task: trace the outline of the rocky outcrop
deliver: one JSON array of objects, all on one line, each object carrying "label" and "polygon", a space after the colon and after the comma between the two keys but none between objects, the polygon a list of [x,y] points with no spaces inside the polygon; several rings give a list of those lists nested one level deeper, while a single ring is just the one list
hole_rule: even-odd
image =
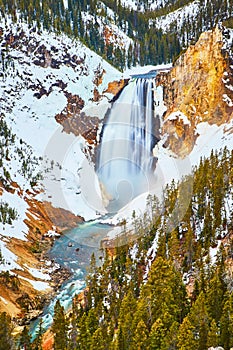
[{"label": "rocky outcrop", "polygon": [[127,84],[128,84],[129,80],[130,79],[120,79],[122,80],[110,82],[108,85],[108,88],[103,92],[105,93],[109,93],[113,95],[114,95],[114,100],[119,95]]},{"label": "rocky outcrop", "polygon": [[[82,110],[84,106],[84,101],[77,95],[73,95],[69,93],[65,92],[67,100],[67,105],[62,112],[55,116],[56,121],[63,126],[63,130],[67,133],[72,133],[77,136],[81,135],[85,138],[89,145],[97,145],[97,135],[100,124],[100,120],[98,117],[86,115]],[[114,101],[117,99],[124,88],[128,83],[129,79],[120,79],[122,80],[110,82],[107,89],[102,93],[106,94],[110,94],[115,97],[111,100]],[[95,78],[94,83],[98,86],[102,81],[103,75],[106,71],[95,72]],[[97,88],[94,88],[93,95],[93,102],[98,102],[102,97]]]},{"label": "rocky outcrop", "polygon": [[82,217],[74,215],[74,214],[62,208],[56,208],[51,205],[51,203],[47,202],[43,202],[43,206],[45,209],[48,216],[55,226],[61,231],[62,231],[76,227],[76,226],[84,221]]},{"label": "rocky outcrop", "polygon": [[84,102],[79,96],[68,93],[66,94],[67,100],[67,105],[63,111],[55,116],[56,121],[63,126],[63,130],[67,133],[72,133],[77,136],[82,135],[87,141],[91,145],[96,143],[97,132],[99,125],[99,117],[91,117],[86,115],[81,111],[84,106]]},{"label": "rocky outcrop", "polygon": [[[35,195],[39,192],[22,191],[20,187],[14,181],[9,188],[8,191],[24,199],[28,206],[26,213],[26,218],[24,221],[28,228],[28,232],[25,240],[14,238],[7,239],[7,248],[16,256],[19,269],[12,269],[10,274],[4,272],[0,274],[0,311],[5,311],[17,319],[18,324],[24,324],[40,313],[44,305],[52,295],[51,293],[53,289],[55,290],[70,276],[69,272],[61,268],[54,263],[48,260],[46,253],[51,246],[55,238],[60,232],[78,225],[78,223],[83,222],[83,218],[75,215],[66,210],[59,208],[55,208],[48,202],[41,202],[35,199]],[[38,291],[33,287],[33,283],[39,281],[48,283],[48,290]],[[46,275],[50,275],[49,281],[35,277],[32,272],[34,270],[43,271]],[[3,191],[2,185],[0,188],[0,195]]]},{"label": "rocky outcrop", "polygon": [[[167,107],[167,111],[164,117],[164,121],[163,134],[167,134],[166,146],[179,156],[183,157],[188,154],[192,150],[197,136],[195,130],[196,125],[200,122],[205,121],[211,124],[215,123],[218,125],[228,121],[233,117],[233,83],[232,60],[227,50],[224,49],[225,41],[222,30],[216,27],[215,30],[202,33],[198,41],[194,46],[190,46],[186,52],[179,57],[171,71],[167,73],[161,73],[157,78],[157,84],[162,84],[164,87],[164,102]],[[187,117],[188,123],[184,121],[183,114]],[[170,118],[171,113],[175,114]]]}]

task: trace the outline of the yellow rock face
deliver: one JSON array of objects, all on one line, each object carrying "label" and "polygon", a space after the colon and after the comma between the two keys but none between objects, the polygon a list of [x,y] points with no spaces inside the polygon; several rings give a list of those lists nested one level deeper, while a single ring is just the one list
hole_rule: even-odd
[{"label": "yellow rock face", "polygon": [[[164,94],[165,104],[168,108],[164,118],[165,122],[163,132],[168,134],[167,144],[173,152],[182,157],[188,154],[192,149],[196,140],[195,131],[195,126],[202,121],[206,121],[211,124],[215,123],[219,125],[230,120],[233,116],[233,107],[225,99],[233,100],[233,92],[229,87],[233,82],[233,73],[231,67],[232,63],[226,51],[223,50],[223,35],[221,30],[217,27],[214,31],[209,31],[202,34],[195,45],[189,47],[185,54],[179,57],[171,71],[163,78],[161,82],[164,86]],[[189,128],[178,119],[169,121],[169,114],[179,111],[188,117],[190,124]]]}]

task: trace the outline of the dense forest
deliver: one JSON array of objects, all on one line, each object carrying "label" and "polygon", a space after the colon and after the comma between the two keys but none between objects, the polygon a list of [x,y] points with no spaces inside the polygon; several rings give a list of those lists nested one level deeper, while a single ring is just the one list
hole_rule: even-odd
[{"label": "dense forest", "polygon": [[[144,11],[137,11],[124,7],[120,1],[105,0],[101,2],[96,0],[68,0],[65,8],[63,0],[0,0],[0,11],[3,16],[10,14],[15,21],[24,20],[39,30],[43,28],[49,30],[54,30],[58,33],[63,32],[72,37],[79,38],[82,42],[118,68],[122,70],[135,65],[156,64],[167,63],[175,60],[182,51],[197,40],[201,32],[214,27],[218,23],[222,21],[227,25],[232,25],[233,4],[231,0],[217,0],[201,2],[197,5],[198,10],[196,15],[186,14],[182,20],[175,16],[166,32],[156,24],[157,19],[193,2],[186,0],[168,1],[164,7],[160,7],[151,12],[148,1],[139,2],[144,4]],[[119,43],[108,39],[108,34],[111,30],[111,25],[115,25],[130,38],[129,44]]]},{"label": "dense forest", "polygon": [[[162,203],[155,197],[149,195],[147,210],[143,218],[136,218],[134,214],[134,231],[139,239],[130,241],[130,233],[122,233],[123,237],[128,237],[126,244],[122,245],[122,235],[116,243],[115,248],[103,250],[103,260],[101,265],[97,264],[93,255],[87,279],[87,286],[84,296],[84,304],[73,300],[73,308],[69,315],[65,315],[64,309],[58,301],[56,305],[52,330],[54,334],[54,350],[89,349],[107,350],[146,349],[203,350],[212,347],[221,346],[226,350],[233,348],[233,297],[232,293],[233,221],[232,201],[233,197],[232,187],[233,181],[233,151],[228,151],[226,148],[219,152],[212,152],[210,158],[202,159],[199,166],[194,169],[192,175],[186,177],[179,183],[174,182],[166,188]],[[0,349],[13,349],[12,325],[10,319],[5,314],[1,314],[0,334],[6,345]],[[40,349],[43,330],[43,324],[41,324],[35,341],[30,344],[30,336],[26,326],[18,341],[19,349]],[[184,216],[179,218],[184,202],[186,207]]]}]

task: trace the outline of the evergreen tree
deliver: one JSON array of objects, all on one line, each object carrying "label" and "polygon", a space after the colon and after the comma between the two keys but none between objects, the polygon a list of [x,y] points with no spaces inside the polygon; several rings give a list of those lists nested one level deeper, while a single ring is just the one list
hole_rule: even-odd
[{"label": "evergreen tree", "polygon": [[31,340],[31,336],[30,336],[28,328],[25,326],[20,336],[20,340],[19,344],[20,348],[21,350],[21,348],[25,350],[32,350]]},{"label": "evergreen tree", "polygon": [[54,334],[54,350],[66,350],[68,345],[68,327],[67,322],[65,318],[64,308],[60,303],[58,299],[57,301],[54,308],[54,316],[53,321],[52,330]]},{"label": "evergreen tree", "polygon": [[33,342],[33,350],[42,350],[42,339],[44,331],[42,326],[43,324],[43,322],[42,317],[39,321],[39,324],[38,329],[36,333],[36,337],[34,341]]},{"label": "evergreen tree", "polygon": [[195,339],[194,330],[194,325],[193,327],[191,322],[190,322],[188,317],[185,317],[179,329],[178,336],[177,350],[196,350],[198,349],[197,340]]},{"label": "evergreen tree", "polygon": [[208,333],[207,340],[207,346],[208,348],[212,347],[214,348],[218,346],[219,344],[219,330],[216,323],[214,319],[212,319]]},{"label": "evergreen tree", "polygon": [[149,349],[154,350],[165,350],[166,348],[165,340],[166,330],[162,321],[159,317],[153,324],[150,332],[148,341],[149,347]]},{"label": "evergreen tree", "polygon": [[92,337],[91,346],[90,345],[90,350],[94,350],[96,349],[101,350],[105,350],[106,348],[106,341],[103,335],[102,330],[101,328],[97,328]]},{"label": "evergreen tree", "polygon": [[133,336],[133,340],[132,345],[133,343],[133,349],[142,350],[146,350],[147,348],[148,330],[143,320],[140,320],[136,328]]},{"label": "evergreen tree", "polygon": [[220,344],[227,350],[232,348],[233,346],[233,298],[231,293],[231,295],[227,294],[227,297],[222,311],[222,315],[220,321]]},{"label": "evergreen tree", "polygon": [[10,316],[5,313],[7,312],[4,312],[0,313],[0,350],[9,350],[13,349],[13,344],[14,346],[13,339],[12,334],[11,334],[13,329]]}]

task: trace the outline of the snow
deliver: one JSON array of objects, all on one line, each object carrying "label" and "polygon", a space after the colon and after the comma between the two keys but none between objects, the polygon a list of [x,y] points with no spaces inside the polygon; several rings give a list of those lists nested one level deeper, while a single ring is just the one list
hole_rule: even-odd
[{"label": "snow", "polygon": [[216,263],[217,255],[219,248],[221,244],[221,241],[218,241],[218,243],[216,247],[214,248],[210,247],[209,249],[209,253],[211,260],[211,264],[214,265]]},{"label": "snow", "polygon": [[147,252],[146,265],[145,273],[143,278],[145,282],[147,280],[148,274],[152,263],[155,258],[157,250],[158,242],[158,232],[154,239],[150,248],[149,248]]},{"label": "snow", "polygon": [[24,265],[28,271],[33,277],[44,280],[49,280],[52,278],[47,274],[46,274],[39,270],[35,268],[32,268],[26,265]]},{"label": "snow", "polygon": [[[141,12],[145,11],[145,6],[143,2],[136,0],[121,0],[121,5],[126,7],[135,11],[141,11]],[[148,10],[154,11],[155,10],[166,5],[166,0],[160,0],[152,1],[154,0],[149,0],[148,3]]]},{"label": "snow", "polygon": [[128,68],[124,71],[123,76],[125,79],[129,78],[133,75],[147,74],[148,73],[151,71],[158,71],[156,70],[166,71],[170,70],[172,68],[172,64],[170,63],[168,64],[154,65],[138,66],[130,68],[130,69]]},{"label": "snow", "polygon": [[8,303],[5,298],[4,298],[0,296],[0,300],[6,305],[8,305]]},{"label": "snow", "polygon": [[200,7],[199,1],[194,1],[189,4],[178,9],[164,16],[159,17],[153,21],[157,28],[162,30],[165,33],[169,31],[172,24],[176,23],[177,27],[176,30],[180,30],[183,24],[185,19],[189,17],[190,21],[191,19],[196,17],[199,12],[199,5]]},{"label": "snow", "polygon": [[163,7],[166,5],[166,1],[164,0],[158,0],[154,1],[153,0],[149,1],[151,2],[150,6],[150,10],[154,10],[158,8]]},{"label": "snow", "polygon": [[227,94],[223,94],[223,101],[226,102],[229,107],[233,107],[233,103],[229,96]]},{"label": "snow", "polygon": [[[59,35],[43,30],[39,33],[30,29],[26,23],[13,23],[10,17],[0,20],[4,35],[11,32],[16,35],[22,31],[26,34],[19,41],[19,45],[9,48],[9,55],[14,65],[4,70],[3,77],[0,82],[1,108],[8,126],[16,136],[14,144],[8,146],[10,161],[3,160],[5,169],[10,173],[11,179],[17,183],[19,188],[11,188],[11,192],[3,191],[0,200],[17,210],[18,216],[12,223],[12,225],[0,223],[0,246],[3,259],[0,265],[0,271],[10,271],[16,269],[25,269],[35,278],[40,278],[44,281],[36,281],[28,280],[35,289],[44,290],[48,288],[49,273],[58,267],[54,266],[44,272],[37,269],[26,266],[21,267],[17,262],[18,257],[9,250],[8,245],[12,237],[22,240],[27,240],[28,228],[24,221],[27,217],[28,206],[26,200],[35,195],[25,191],[32,191],[29,177],[22,174],[22,159],[17,149],[22,153],[29,165],[33,177],[39,172],[44,172],[44,181],[36,187],[38,191],[47,185],[53,184],[45,194],[39,193],[36,198],[40,200],[46,199],[55,206],[62,207],[82,216],[88,220],[106,212],[101,201],[96,206],[97,200],[100,196],[100,189],[93,167],[86,159],[83,151],[87,145],[85,140],[81,137],[65,134],[55,119],[55,115],[61,112],[67,106],[67,94],[79,95],[84,101],[87,112],[92,103],[93,93],[95,86],[93,82],[97,71],[104,72],[102,82],[97,88],[101,95],[106,88],[109,82],[121,78],[121,74],[108,63],[77,40],[73,40],[65,35]],[[40,61],[37,51],[41,44],[45,46],[53,59],[59,63],[56,69],[51,67],[49,61],[45,67],[38,66],[35,61]],[[64,54],[77,57],[74,65],[64,64]],[[57,236],[55,227],[46,234],[51,237]],[[93,190],[93,183],[96,200],[90,199],[90,195]],[[85,181],[88,177],[90,188],[85,187]],[[54,169],[49,173],[51,166],[51,161],[54,161]],[[68,1],[64,0],[64,6],[68,7]],[[107,106],[107,98],[101,103]],[[44,90],[45,93],[39,96],[39,92]],[[55,84],[62,81],[63,87],[59,83],[56,87]],[[95,103],[95,112],[99,107]],[[32,215],[34,219],[38,219],[36,215]],[[80,193],[83,187],[85,193]],[[58,50],[53,51],[52,46]]]},{"label": "snow", "polygon": [[[147,198],[150,192],[146,192],[141,194],[135,198],[125,206],[118,211],[118,213],[111,218],[102,221],[103,223],[107,223],[113,225],[117,225],[124,220],[128,221],[132,220],[132,214],[135,209],[135,214],[137,217],[143,215],[144,212],[146,207]],[[121,229],[120,227],[116,227],[108,233],[108,237],[113,238],[115,233],[115,235],[116,235],[121,233]]]},{"label": "snow", "polygon": [[3,203],[8,203],[11,208],[15,208],[17,211],[18,215],[17,219],[12,221],[12,225],[8,224],[4,224],[0,222],[0,233],[5,237],[12,237],[17,238],[22,240],[26,240],[26,235],[28,231],[28,229],[24,221],[26,218],[26,212],[28,208],[28,206],[23,197],[20,197],[17,192],[17,191],[14,193],[6,192],[5,189],[0,197],[0,201]]},{"label": "snow", "polygon": [[[21,139],[31,146],[31,153],[39,158],[43,156],[44,164],[36,163],[34,172],[43,171],[49,168],[52,158],[48,158],[51,146],[57,148],[61,145],[65,147],[62,127],[58,125],[54,117],[63,110],[67,103],[66,95],[61,88],[53,85],[56,81],[61,81],[67,85],[66,92],[78,95],[85,101],[86,111],[92,104],[94,86],[95,72],[104,70],[103,81],[98,87],[100,94],[106,89],[109,82],[121,78],[121,73],[77,40],[73,40],[64,35],[57,35],[42,30],[42,35],[30,31],[26,23],[21,23],[20,28],[7,17],[5,29],[2,21],[4,32],[11,30],[15,34],[22,28],[30,45],[36,47],[35,51],[29,53],[26,38],[22,39],[21,49],[11,47],[10,54],[13,59],[15,68],[5,72],[4,80],[0,84],[0,92],[4,98],[2,102],[2,109],[5,113],[7,121],[13,132],[17,135],[16,146],[19,146],[19,140]],[[87,220],[96,216],[96,211],[104,211],[103,207],[89,208],[89,198],[85,195],[79,194],[79,182],[77,171],[84,161],[83,150],[87,144],[83,138],[81,143],[78,138],[75,154],[70,150],[72,156],[68,156],[69,151],[66,147],[66,154],[65,159],[59,159],[62,170],[59,174],[60,178],[50,174],[50,181],[53,176],[54,188],[59,187],[58,196],[54,192],[51,199],[47,193],[46,198],[56,206],[62,207],[82,216]],[[48,64],[46,68],[35,65],[34,61],[37,57],[36,50],[42,43],[56,61],[63,62],[63,55],[66,51],[71,56],[76,55],[78,60],[82,62],[74,67],[61,63],[57,69],[51,68]],[[11,173],[12,180],[16,181],[22,189],[27,189],[29,185],[28,181],[19,173],[20,160],[11,162]],[[43,87],[47,93],[38,99],[35,95]],[[73,143],[74,137],[70,134],[66,143],[67,147]],[[95,179],[95,191],[98,197],[98,185]],[[93,175],[93,171],[90,167],[87,171]],[[52,45],[56,48],[57,52],[52,51]],[[16,151],[12,149],[12,155]],[[60,177],[65,178],[62,182]],[[97,112],[98,107],[94,106]],[[38,195],[38,199],[43,198]]]},{"label": "snow", "polygon": [[68,9],[68,0],[63,0],[64,8],[67,9]]},{"label": "snow", "polygon": [[59,127],[55,136],[50,141],[46,149],[46,158],[54,160],[55,164],[62,164],[62,170],[57,166],[53,167],[48,174],[46,173],[43,180],[43,184],[46,192],[41,194],[36,198],[43,200],[52,200],[54,206],[63,208],[83,217],[87,220],[93,219],[97,214],[105,214],[106,210],[102,204],[101,193],[98,180],[94,170],[93,164],[89,163],[82,150],[85,144],[85,140],[82,136],[76,137],[72,134],[61,133],[63,128]]},{"label": "snow", "polygon": [[58,237],[61,235],[56,232],[57,231],[51,230],[49,230],[46,235],[46,236],[51,237]]},{"label": "snow", "polygon": [[113,11],[107,7],[106,6],[107,11],[107,15],[110,20],[106,22],[106,18],[99,17],[91,15],[89,12],[82,12],[82,18],[85,24],[86,23],[92,23],[92,25],[94,25],[98,24],[98,31],[105,37],[104,33],[107,32],[111,34],[107,39],[113,46],[115,48],[120,48],[120,49],[124,48],[127,52],[130,44],[133,44],[133,40],[126,35],[120,28],[113,23],[114,19],[115,16]]},{"label": "snow", "polygon": [[135,261],[136,259],[136,258],[138,251],[138,244],[136,244],[138,243],[134,244],[132,248],[130,250],[130,255],[132,260]]},{"label": "snow", "polygon": [[37,281],[32,280],[21,276],[18,276],[19,278],[24,280],[30,283],[35,290],[40,291],[44,291],[50,289],[51,289],[51,288],[47,282]]},{"label": "snow", "polygon": [[2,238],[0,241],[0,249],[4,260],[0,264],[0,272],[6,271],[10,271],[14,269],[21,269],[21,267],[16,263],[17,259],[16,255],[9,250],[6,246],[6,243],[2,241]]},{"label": "snow", "polygon": [[170,114],[166,120],[172,121],[175,120],[180,120],[178,121],[182,120],[184,125],[188,125],[191,126],[191,124],[186,115],[185,115],[180,111],[175,111]]},{"label": "snow", "polygon": [[139,9],[138,8],[137,3],[139,2],[136,0],[121,0],[121,5],[132,9],[135,10]]},{"label": "snow", "polygon": [[228,90],[233,91],[233,86],[231,85],[227,85],[229,84],[225,85],[227,89],[230,89]]}]

